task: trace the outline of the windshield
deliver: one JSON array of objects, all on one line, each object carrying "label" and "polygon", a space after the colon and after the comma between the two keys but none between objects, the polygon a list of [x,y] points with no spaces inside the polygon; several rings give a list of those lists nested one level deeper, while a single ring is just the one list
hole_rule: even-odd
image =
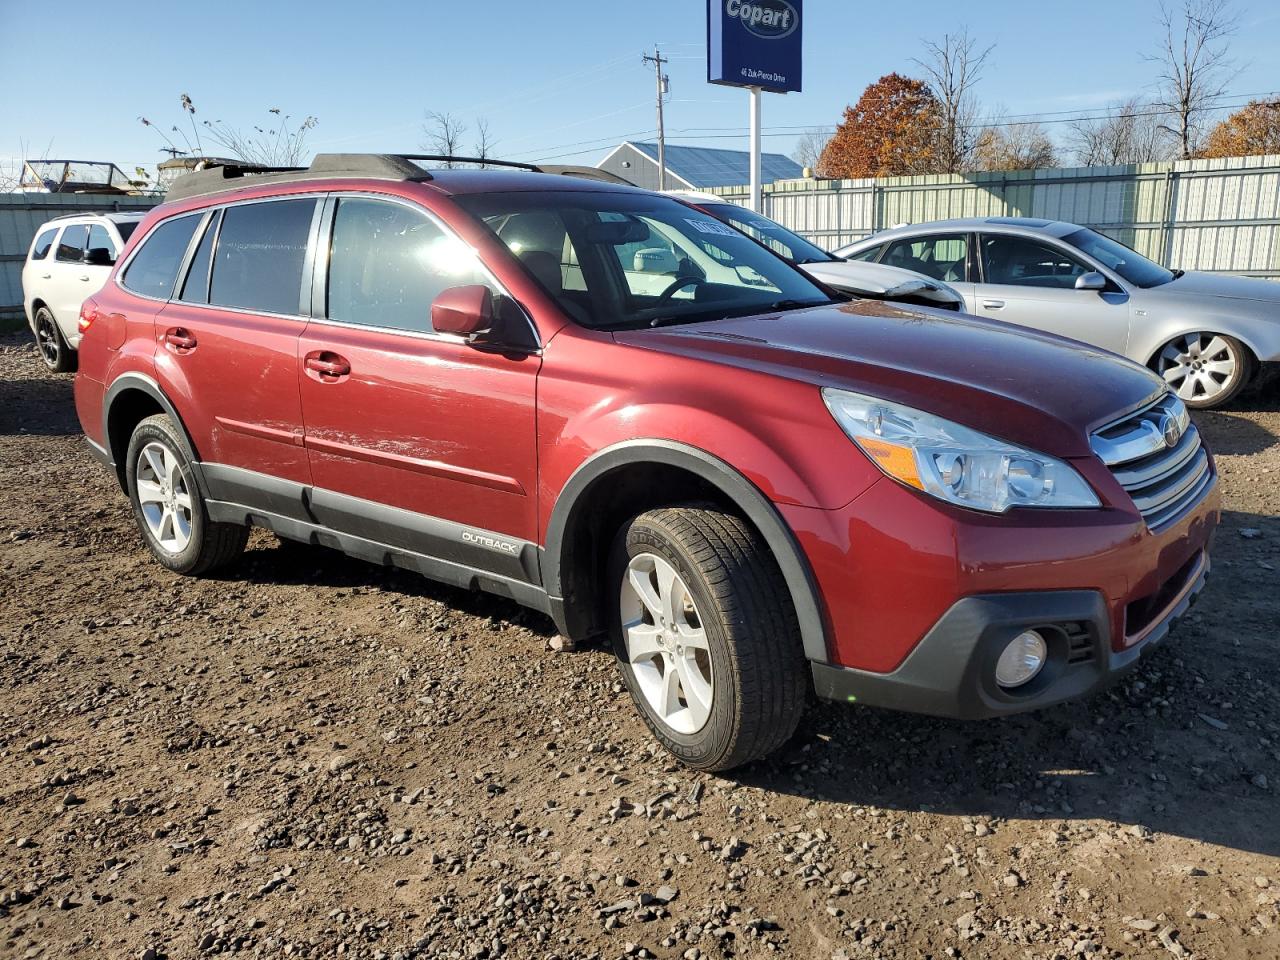
[{"label": "windshield", "polygon": [[1167,283],[1175,279],[1176,274],[1148,259],[1121,243],[1090,229],[1082,229],[1063,237],[1064,241],[1110,269],[1138,287],[1147,288]]},{"label": "windshield", "polygon": [[832,261],[838,258],[788,229],[760,215],[734,204],[721,203],[717,204],[699,204],[708,212],[758,240],[792,263],[801,264]]},{"label": "windshield", "polygon": [[576,322],[596,329],[618,329],[702,321],[832,302],[830,297],[815,282],[744,235],[707,214],[672,199],[654,194],[540,191],[456,196],[456,202],[479,220],[510,248],[527,270]]}]

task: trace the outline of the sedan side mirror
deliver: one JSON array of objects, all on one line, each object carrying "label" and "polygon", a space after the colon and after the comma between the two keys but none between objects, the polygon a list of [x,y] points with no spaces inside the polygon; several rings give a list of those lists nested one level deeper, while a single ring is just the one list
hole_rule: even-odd
[{"label": "sedan side mirror", "polygon": [[109,249],[100,247],[96,248],[90,248],[85,251],[82,259],[85,264],[95,266],[112,266],[115,262],[115,258]]},{"label": "sedan side mirror", "polygon": [[1076,278],[1074,286],[1076,290],[1085,290],[1101,292],[1107,288],[1108,282],[1106,278],[1101,272],[1096,271],[1092,271],[1083,274]]},{"label": "sedan side mirror", "polygon": [[494,309],[492,292],[487,286],[476,284],[447,288],[436,297],[431,306],[431,321],[434,332],[459,336],[469,341],[490,330],[494,322]]}]

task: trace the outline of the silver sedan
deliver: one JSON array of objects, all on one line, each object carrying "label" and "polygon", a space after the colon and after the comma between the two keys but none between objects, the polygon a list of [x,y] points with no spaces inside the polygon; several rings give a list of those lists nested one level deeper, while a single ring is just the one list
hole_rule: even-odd
[{"label": "silver sedan", "polygon": [[968,310],[975,314],[1062,335],[1111,350],[1156,370],[1189,406],[1208,409],[1228,402],[1249,382],[1261,362],[1280,360],[1280,283],[1237,276],[1168,270],[1103,234],[1069,223],[1038,219],[997,217],[949,220],[905,226],[875,234],[837,251],[838,256],[907,268],[945,282],[963,294]]}]

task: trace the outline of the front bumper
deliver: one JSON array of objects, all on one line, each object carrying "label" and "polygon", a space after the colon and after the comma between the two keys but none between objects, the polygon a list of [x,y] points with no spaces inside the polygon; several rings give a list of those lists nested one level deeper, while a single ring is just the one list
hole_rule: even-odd
[{"label": "front bumper", "polygon": [[[1039,591],[971,596],[956,602],[894,671],[882,673],[817,663],[812,664],[815,691],[822,698],[963,719],[978,719],[1032,710],[1093,694],[1136,665],[1142,655],[1164,640],[1174,622],[1188,610],[1205,584],[1209,568],[1208,555],[1202,551],[1194,555],[1159,600],[1160,605],[1121,651],[1113,643],[1110,612],[1101,592],[1088,590]],[[1001,688],[994,680],[995,662],[1010,639],[1028,629],[1039,629],[1048,641],[1049,652],[1045,667],[1028,683],[1011,691]]]}]

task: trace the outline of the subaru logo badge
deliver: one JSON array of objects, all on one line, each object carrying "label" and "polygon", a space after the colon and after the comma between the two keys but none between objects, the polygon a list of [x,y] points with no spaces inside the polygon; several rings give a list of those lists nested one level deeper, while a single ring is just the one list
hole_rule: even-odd
[{"label": "subaru logo badge", "polygon": [[1166,414],[1160,420],[1159,427],[1165,443],[1168,448],[1172,448],[1176,446],[1181,438],[1182,434],[1182,429],[1176,417]]}]

